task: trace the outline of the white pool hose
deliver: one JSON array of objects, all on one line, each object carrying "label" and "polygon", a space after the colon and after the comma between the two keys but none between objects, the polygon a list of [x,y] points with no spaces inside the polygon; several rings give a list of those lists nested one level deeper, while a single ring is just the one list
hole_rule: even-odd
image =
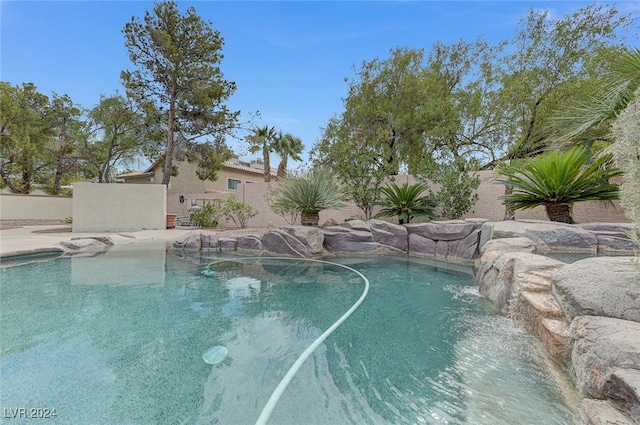
[{"label": "white pool hose", "polygon": [[361,277],[365,283],[364,291],[360,297],[343,315],[326,330],[301,354],[282,379],[269,398],[256,422],[256,425],[265,425],[280,398],[299,369],[306,360],[321,343],[332,333],[357,309],[367,296],[369,289],[369,280],[360,272],[350,267],[340,264],[327,261],[311,259],[297,259],[285,257],[255,257],[253,258],[231,259],[213,262],[207,265],[207,270],[211,264],[222,262],[246,259],[267,259],[304,261],[322,263],[340,267],[352,271]]}]

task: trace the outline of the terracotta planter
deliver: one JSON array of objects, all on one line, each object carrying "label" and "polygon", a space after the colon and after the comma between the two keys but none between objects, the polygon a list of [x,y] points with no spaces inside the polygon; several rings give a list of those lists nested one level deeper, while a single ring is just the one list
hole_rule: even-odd
[{"label": "terracotta planter", "polygon": [[166,217],[166,227],[167,229],[171,228],[175,228],[176,224],[176,222],[177,214],[167,214]]}]

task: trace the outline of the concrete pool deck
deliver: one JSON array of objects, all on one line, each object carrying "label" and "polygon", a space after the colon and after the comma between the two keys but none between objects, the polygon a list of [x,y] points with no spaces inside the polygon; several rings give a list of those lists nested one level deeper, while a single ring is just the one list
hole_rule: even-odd
[{"label": "concrete pool deck", "polygon": [[34,225],[0,230],[0,258],[49,252],[64,251],[59,242],[80,238],[108,236],[115,244],[147,240],[161,240],[172,242],[192,232],[193,228],[183,229],[147,230],[132,232],[102,232],[80,233],[68,232],[69,225]]}]

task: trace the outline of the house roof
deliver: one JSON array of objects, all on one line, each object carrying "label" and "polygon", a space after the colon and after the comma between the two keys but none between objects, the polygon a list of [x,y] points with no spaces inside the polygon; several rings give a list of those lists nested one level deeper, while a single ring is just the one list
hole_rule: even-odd
[{"label": "house roof", "polygon": [[[264,170],[260,168],[256,168],[244,165],[236,161],[230,160],[232,161],[227,161],[223,164],[223,168],[229,168],[244,171],[258,175],[264,175]],[[156,161],[143,171],[139,171],[121,174],[116,177],[121,178],[126,178],[149,177],[155,174],[153,170],[158,164],[159,161]],[[277,176],[277,169],[271,167],[270,174],[273,176]]]}]

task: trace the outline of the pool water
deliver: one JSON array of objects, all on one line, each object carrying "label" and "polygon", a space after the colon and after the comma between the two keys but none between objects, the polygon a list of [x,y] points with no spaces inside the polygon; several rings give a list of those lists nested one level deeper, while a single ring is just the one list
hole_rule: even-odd
[{"label": "pool water", "polygon": [[[76,424],[254,424],[279,381],[302,352],[361,296],[365,283],[358,275],[336,266],[299,260],[221,256],[182,258],[166,253],[162,245],[117,245],[104,255],[66,258],[0,268],[1,423],[39,423],[43,420],[21,416],[16,409],[55,409],[56,417],[45,423]],[[576,396],[567,375],[553,364],[535,339],[497,312],[477,294],[471,268],[451,270],[445,265],[405,256],[343,256],[325,259],[355,268],[369,278],[371,289],[363,304],[305,361],[274,409],[269,424],[576,424]],[[216,345],[227,348],[228,354],[219,364],[204,362],[203,354]],[[207,263],[222,258],[227,261],[211,264],[212,273],[202,273]]]}]

